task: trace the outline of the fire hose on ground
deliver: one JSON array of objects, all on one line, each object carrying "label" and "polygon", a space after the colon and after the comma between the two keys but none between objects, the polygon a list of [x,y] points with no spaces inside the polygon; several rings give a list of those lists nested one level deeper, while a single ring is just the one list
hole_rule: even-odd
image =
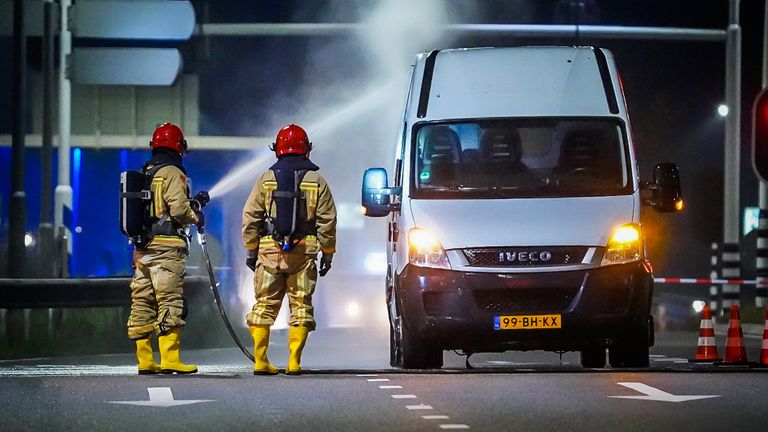
[{"label": "fire hose on ground", "polygon": [[254,357],[252,353],[247,350],[237,335],[225,311],[218,289],[218,284],[215,277],[210,257],[207,246],[207,238],[204,228],[197,226],[198,240],[204,255],[211,288],[215,302],[218,308],[219,312],[228,331],[233,340],[246,357],[252,361],[254,361]]}]

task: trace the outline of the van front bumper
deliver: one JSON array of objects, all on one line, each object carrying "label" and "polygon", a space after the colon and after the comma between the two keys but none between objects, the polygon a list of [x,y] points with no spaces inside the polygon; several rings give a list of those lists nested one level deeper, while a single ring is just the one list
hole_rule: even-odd
[{"label": "van front bumper", "polygon": [[[413,335],[426,342],[447,349],[460,349],[470,352],[541,349],[570,351],[596,346],[611,346],[627,338],[633,338],[648,331],[653,282],[652,274],[642,262],[638,262],[573,271],[529,273],[493,273],[465,272],[409,266],[397,277],[397,295],[403,323]],[[494,330],[494,318],[501,316],[530,315],[561,315],[561,329]]]}]

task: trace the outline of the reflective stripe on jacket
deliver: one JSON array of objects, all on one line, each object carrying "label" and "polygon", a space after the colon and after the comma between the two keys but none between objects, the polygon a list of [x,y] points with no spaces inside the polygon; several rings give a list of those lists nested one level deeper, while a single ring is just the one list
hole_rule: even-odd
[{"label": "reflective stripe on jacket", "polygon": [[[189,203],[189,189],[186,176],[177,166],[169,165],[158,170],[152,180],[151,184],[154,200],[151,209],[154,217],[161,219],[166,215],[170,216],[170,220],[183,227],[196,223],[197,219]],[[147,247],[187,247],[186,240],[178,236],[168,235],[155,235]]]}]

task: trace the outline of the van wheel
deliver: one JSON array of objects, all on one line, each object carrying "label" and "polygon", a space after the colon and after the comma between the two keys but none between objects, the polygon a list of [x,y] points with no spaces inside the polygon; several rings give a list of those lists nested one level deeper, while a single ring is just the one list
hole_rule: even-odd
[{"label": "van wheel", "polygon": [[390,324],[389,332],[390,336],[389,352],[390,354],[390,363],[389,363],[391,367],[401,367],[400,349],[399,348],[395,330],[393,328],[394,324]]},{"label": "van wheel", "polygon": [[619,368],[623,367],[638,368],[644,368],[649,367],[649,348],[648,346],[625,344],[625,343],[609,348],[609,360],[612,367]]},{"label": "van wheel", "polygon": [[649,353],[650,331],[642,332],[640,336],[629,337],[609,348],[609,361],[612,367],[619,368],[623,367],[638,368],[644,368],[649,367]]},{"label": "van wheel", "polygon": [[605,353],[605,347],[592,347],[585,349],[581,350],[581,363],[582,367],[587,368],[604,368],[606,364]]},{"label": "van wheel", "polygon": [[442,367],[443,363],[443,351],[439,347],[435,347],[412,335],[410,333],[400,319],[398,319],[397,332],[395,332],[396,341],[395,346],[396,351],[394,355],[399,362],[398,366],[407,369],[438,369]]}]

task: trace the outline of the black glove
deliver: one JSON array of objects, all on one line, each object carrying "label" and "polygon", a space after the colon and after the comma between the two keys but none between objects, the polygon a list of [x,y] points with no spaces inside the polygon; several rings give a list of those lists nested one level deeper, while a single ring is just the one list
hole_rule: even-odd
[{"label": "black glove", "polygon": [[193,208],[197,211],[202,210],[202,208],[206,206],[210,199],[209,193],[206,191],[199,191],[192,199],[192,204]]},{"label": "black glove", "polygon": [[256,264],[258,259],[258,249],[253,249],[255,250],[248,250],[247,253],[247,257],[245,261],[247,267],[253,271],[255,271]]},{"label": "black glove", "polygon": [[196,222],[197,227],[201,228],[204,227],[205,223],[205,217],[203,212],[201,211],[196,211],[194,212],[197,218],[197,224]]},{"label": "black glove", "polygon": [[333,254],[326,253],[322,253],[322,255],[320,259],[320,263],[319,274],[322,277],[326,275],[331,268],[332,264]]}]

